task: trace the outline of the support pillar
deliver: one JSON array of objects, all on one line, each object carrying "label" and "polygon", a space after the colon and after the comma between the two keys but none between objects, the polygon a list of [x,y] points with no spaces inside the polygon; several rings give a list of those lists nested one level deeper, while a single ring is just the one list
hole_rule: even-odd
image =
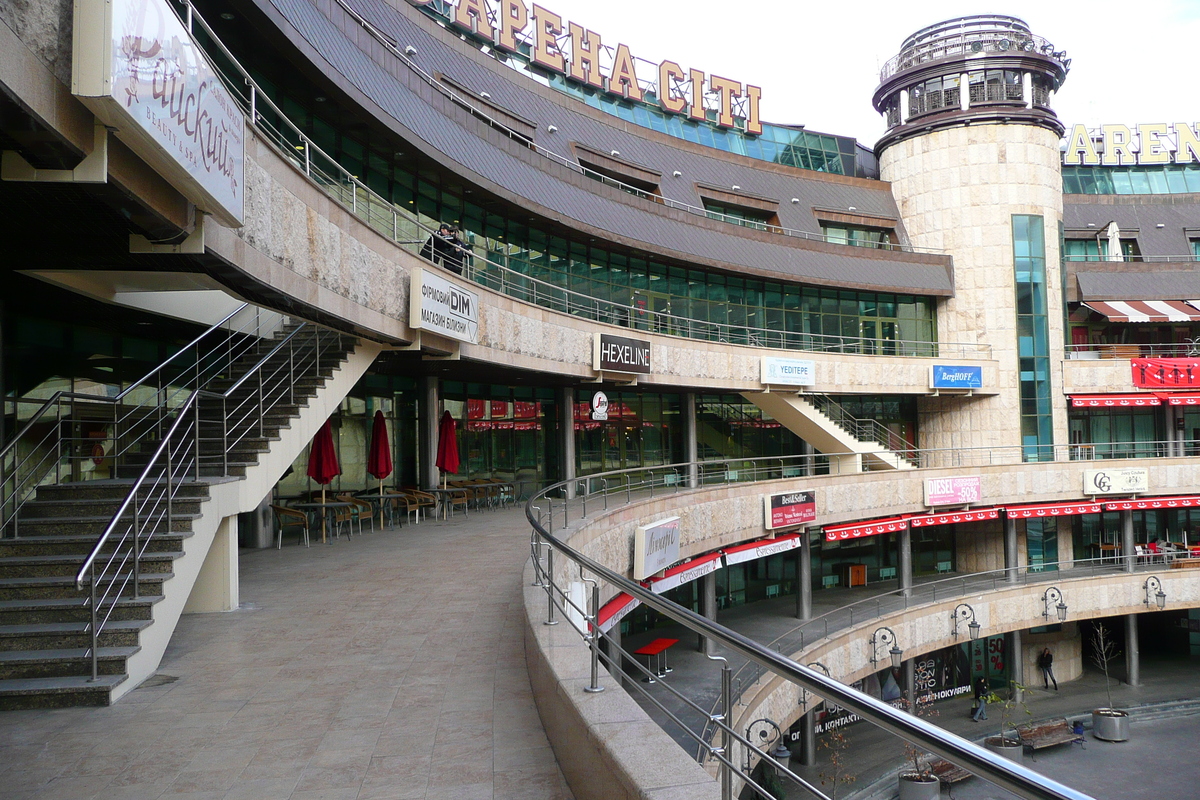
[{"label": "support pillar", "polygon": [[799,724],[800,742],[799,755],[795,756],[803,766],[815,766],[817,762],[817,754],[816,749],[817,739],[815,727],[816,723],[816,708],[809,710],[802,716]]},{"label": "support pillar", "polygon": [[[1010,676],[1012,681],[1019,686],[1025,685],[1024,672],[1024,656],[1022,642],[1021,631],[1017,630],[1008,634],[1008,649],[1011,666]],[[1017,700],[1021,699],[1021,689],[1016,689]]]},{"label": "support pillar", "polygon": [[1006,518],[1004,522],[1004,556],[1007,582],[1012,583],[1018,582],[1019,557],[1018,553],[1016,521],[1014,518]]},{"label": "support pillar", "polygon": [[610,674],[620,685],[625,678],[623,671],[622,656],[620,655],[621,647],[621,626],[619,622],[612,626],[606,634],[608,646],[608,653],[612,661],[608,668]]},{"label": "support pillar", "polygon": [[1124,510],[1120,512],[1121,517],[1121,549],[1124,572],[1133,572],[1135,567],[1134,530],[1132,510]]},{"label": "support pillar", "polygon": [[193,585],[192,590],[184,606],[183,613],[201,613],[224,612],[236,610],[240,604],[239,587],[238,548],[238,518],[236,514],[223,518],[220,522],[206,556]]},{"label": "support pillar", "polygon": [[[700,580],[700,613],[708,620],[716,622],[717,614],[716,573],[713,572],[703,576]],[[715,653],[715,648],[711,640],[703,634],[698,634],[697,651],[709,655]]]},{"label": "support pillar", "polygon": [[805,476],[811,476],[815,474],[815,450],[813,446],[806,441],[802,441],[801,446],[801,453],[803,457],[802,474]]},{"label": "support pillar", "polygon": [[576,460],[574,418],[575,390],[570,387],[563,387],[559,393],[559,425],[560,437],[559,450],[561,465],[561,480],[567,481],[565,495],[567,499],[573,499],[576,495],[576,484],[572,481],[576,476]]},{"label": "support pillar", "polygon": [[688,465],[687,469],[686,488],[697,488],[699,484],[697,419],[696,408],[696,393],[689,392],[682,395],[682,406],[684,449],[684,459]]},{"label": "support pillar", "polygon": [[1127,683],[1131,686],[1140,686],[1140,656],[1138,636],[1138,614],[1127,614],[1125,618],[1125,637],[1126,641],[1125,648]]},{"label": "support pillar", "polygon": [[903,690],[907,699],[908,711],[915,714],[916,710],[915,659],[910,658],[902,662],[902,677],[904,688]]},{"label": "support pillar", "polygon": [[801,533],[801,545],[797,552],[797,579],[796,618],[802,620],[812,619],[812,559],[811,530],[805,528]]},{"label": "support pillar", "polygon": [[909,598],[913,584],[911,536],[911,530],[906,528],[897,533],[899,577],[899,585],[902,597]]},{"label": "support pillar", "polygon": [[422,380],[421,390],[418,397],[418,445],[420,449],[419,466],[420,483],[423,489],[436,488],[439,484],[439,474],[436,466],[438,427],[441,415],[441,404],[438,378],[426,375]]}]

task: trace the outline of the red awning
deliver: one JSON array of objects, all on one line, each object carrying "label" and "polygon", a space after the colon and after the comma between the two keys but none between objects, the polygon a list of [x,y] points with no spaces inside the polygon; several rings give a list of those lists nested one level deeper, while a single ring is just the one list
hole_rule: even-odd
[{"label": "red awning", "polygon": [[1090,301],[1083,304],[1114,322],[1186,322],[1200,320],[1200,310],[1184,301],[1178,300],[1151,300],[1139,301]]},{"label": "red awning", "polygon": [[900,517],[896,517],[846,525],[823,526],[826,541],[837,541],[886,534],[906,529],[908,525],[908,519]]},{"label": "red awning", "polygon": [[620,593],[602,606],[597,616],[601,632],[607,632],[630,612],[640,605],[640,600],[626,593]]},{"label": "red awning", "polygon": [[654,592],[659,594],[699,578],[712,572],[721,567],[721,551],[716,551],[696,557],[689,561],[672,567],[664,571],[663,576],[649,581],[649,588]]},{"label": "red awning", "polygon": [[995,507],[990,508],[972,509],[966,511],[941,513],[909,517],[909,526],[915,528],[948,524],[974,522],[998,519],[1001,508]]},{"label": "red awning", "polygon": [[1036,505],[1009,506],[1004,509],[1008,518],[1031,518],[1065,516],[1085,514],[1101,513],[1103,509],[1103,503],[1076,502],[1074,503],[1042,504]]},{"label": "red awning", "polygon": [[1087,395],[1070,395],[1072,408],[1130,407],[1138,407],[1161,406],[1161,399],[1154,393],[1138,393],[1136,394],[1109,394]]},{"label": "red awning", "polygon": [[723,550],[726,565],[736,564],[784,552],[800,547],[801,543],[801,534],[788,534],[769,539],[759,540],[722,549]]},{"label": "red awning", "polygon": [[1200,506],[1200,496],[1176,496],[1170,497],[1141,498],[1104,503],[1105,510],[1112,511],[1194,507]]},{"label": "red awning", "polygon": [[1160,393],[1160,397],[1166,399],[1169,405],[1174,406],[1184,405],[1185,406],[1191,406],[1200,405],[1200,393],[1176,392],[1178,393]]}]

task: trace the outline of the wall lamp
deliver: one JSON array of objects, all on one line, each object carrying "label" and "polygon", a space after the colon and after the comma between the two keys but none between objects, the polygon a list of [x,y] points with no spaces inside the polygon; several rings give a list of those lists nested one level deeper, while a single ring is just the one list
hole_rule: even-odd
[{"label": "wall lamp", "polygon": [[[828,668],[819,662],[812,662],[805,665],[807,668],[822,672],[827,677],[832,677]],[[809,691],[802,685],[800,694],[799,705],[807,707]]]},{"label": "wall lamp", "polygon": [[970,622],[967,626],[970,638],[973,641],[979,638],[981,630],[981,625],[977,622],[974,610],[969,604],[961,603],[952,611],[953,634],[956,639],[959,634],[959,624],[960,620],[965,620],[969,618]]},{"label": "wall lamp", "polygon": [[407,45],[404,50],[405,55],[411,58],[417,54],[416,48],[411,45]]},{"label": "wall lamp", "polygon": [[879,647],[887,647],[890,643],[891,647],[887,652],[890,657],[893,669],[900,669],[903,659],[903,651],[898,647],[896,635],[890,628],[885,626],[877,629],[872,635],[870,641],[872,645],[872,652],[871,663],[876,665],[879,661]]},{"label": "wall lamp", "polygon": [[1063,601],[1062,592],[1056,587],[1050,587],[1045,592],[1043,596],[1044,604],[1044,609],[1043,616],[1049,619],[1051,613],[1052,603],[1057,603],[1052,607],[1055,609],[1057,616],[1059,622],[1066,622],[1068,607]]},{"label": "wall lamp", "polygon": [[[745,737],[748,743],[762,751],[781,766],[787,768],[792,753],[784,744],[783,732],[777,723],[768,718],[760,718],[747,725]],[[752,754],[751,748],[747,748],[744,770],[749,774]],[[774,739],[770,738],[773,731]]]},{"label": "wall lamp", "polygon": [[[1166,596],[1159,579],[1155,576],[1150,576],[1145,582],[1144,587],[1146,594],[1145,603],[1148,607],[1153,602],[1157,605],[1158,610],[1164,610],[1166,602]],[[1150,593],[1154,591],[1153,595]]]}]

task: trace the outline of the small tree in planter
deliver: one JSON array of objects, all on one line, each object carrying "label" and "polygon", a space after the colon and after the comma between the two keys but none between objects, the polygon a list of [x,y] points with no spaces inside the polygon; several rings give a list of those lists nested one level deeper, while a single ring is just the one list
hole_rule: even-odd
[{"label": "small tree in planter", "polygon": [[828,752],[828,763],[827,770],[823,769],[818,775],[822,786],[831,785],[831,800],[837,800],[839,786],[847,786],[856,781],[856,776],[847,773],[849,761],[847,755],[849,744],[847,737],[839,729],[826,734],[819,747]]},{"label": "small tree in planter", "polygon": [[[932,754],[906,740],[905,747],[906,766],[898,776],[900,800],[921,800],[938,797],[940,793],[940,783],[932,768]],[[913,715],[919,718],[930,719],[940,714],[934,706],[932,692],[916,696],[913,706]]]},{"label": "small tree in planter", "polygon": [[1108,707],[1093,710],[1093,735],[1097,738],[1108,741],[1126,741],[1129,737],[1128,712],[1113,708],[1109,670],[1109,665],[1123,654],[1117,649],[1110,632],[1103,623],[1097,623],[1093,628],[1091,640],[1092,647],[1091,660],[1104,673]]},{"label": "small tree in planter", "polygon": [[[986,697],[985,701],[1000,708],[1000,735],[985,739],[985,747],[1016,761],[1022,760],[1022,743],[1016,731],[1016,720],[1018,713],[1023,711],[1026,716],[1032,716],[1022,697],[1026,687],[1010,679],[1007,697],[1002,697],[994,691]],[[1012,735],[1007,734],[1011,729]]]}]

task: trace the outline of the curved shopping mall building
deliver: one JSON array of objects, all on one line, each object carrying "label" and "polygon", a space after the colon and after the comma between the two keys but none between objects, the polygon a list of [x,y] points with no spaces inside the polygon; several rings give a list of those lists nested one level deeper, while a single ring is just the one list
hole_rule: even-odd
[{"label": "curved shopping mall building", "polygon": [[[113,703],[155,670],[180,614],[236,607],[238,548],[274,546],[272,506],[311,499],[310,443],[330,432],[343,471],[328,486],[336,494],[377,488],[372,427],[385,425],[395,511],[421,516],[406,488],[439,488],[439,426],[447,413],[457,425],[458,479],[504,484],[496,499],[525,499],[560,481],[560,501],[623,485],[630,491],[567,529],[575,548],[705,615],[790,594],[802,619],[820,593],[870,586],[906,591],[926,580],[1007,570],[1056,580],[1012,583],[969,602],[984,636],[958,645],[949,620],[966,594],[913,605],[888,620],[909,657],[927,653],[946,666],[934,689],[961,692],[978,673],[998,683],[1033,673],[1037,652],[1052,646],[1060,681],[1082,673],[1091,619],[1111,618],[1138,681],[1138,633],[1158,606],[1140,566],[1154,560],[1171,625],[1157,615],[1153,648],[1186,655],[1199,649],[1200,583],[1188,566],[1200,519],[1200,128],[1174,121],[1093,127],[1057,117],[1053,99],[1070,88],[1067,52],[1017,18],[993,15],[949,20],[907,36],[872,86],[852,87],[887,120],[878,143],[763,120],[760,87],[671,61],[646,62],[614,38],[527,1],[81,0],[71,3],[0,3],[0,216],[5,254],[0,271],[0,519],[7,551],[3,627],[45,625],[50,583],[101,586],[82,625],[131,635],[141,649],[127,655],[88,650],[26,675],[1,658],[0,705]],[[879,694],[874,653],[833,635],[796,652]],[[602,627],[635,645],[652,638],[661,616],[608,587]],[[797,723],[796,688],[763,680],[746,690],[745,711]],[[671,560],[648,562],[639,528],[677,516]],[[554,695],[554,664],[531,649],[536,692]],[[29,540],[57,541],[52,572]],[[36,664],[39,645],[35,629],[21,659]]]}]

